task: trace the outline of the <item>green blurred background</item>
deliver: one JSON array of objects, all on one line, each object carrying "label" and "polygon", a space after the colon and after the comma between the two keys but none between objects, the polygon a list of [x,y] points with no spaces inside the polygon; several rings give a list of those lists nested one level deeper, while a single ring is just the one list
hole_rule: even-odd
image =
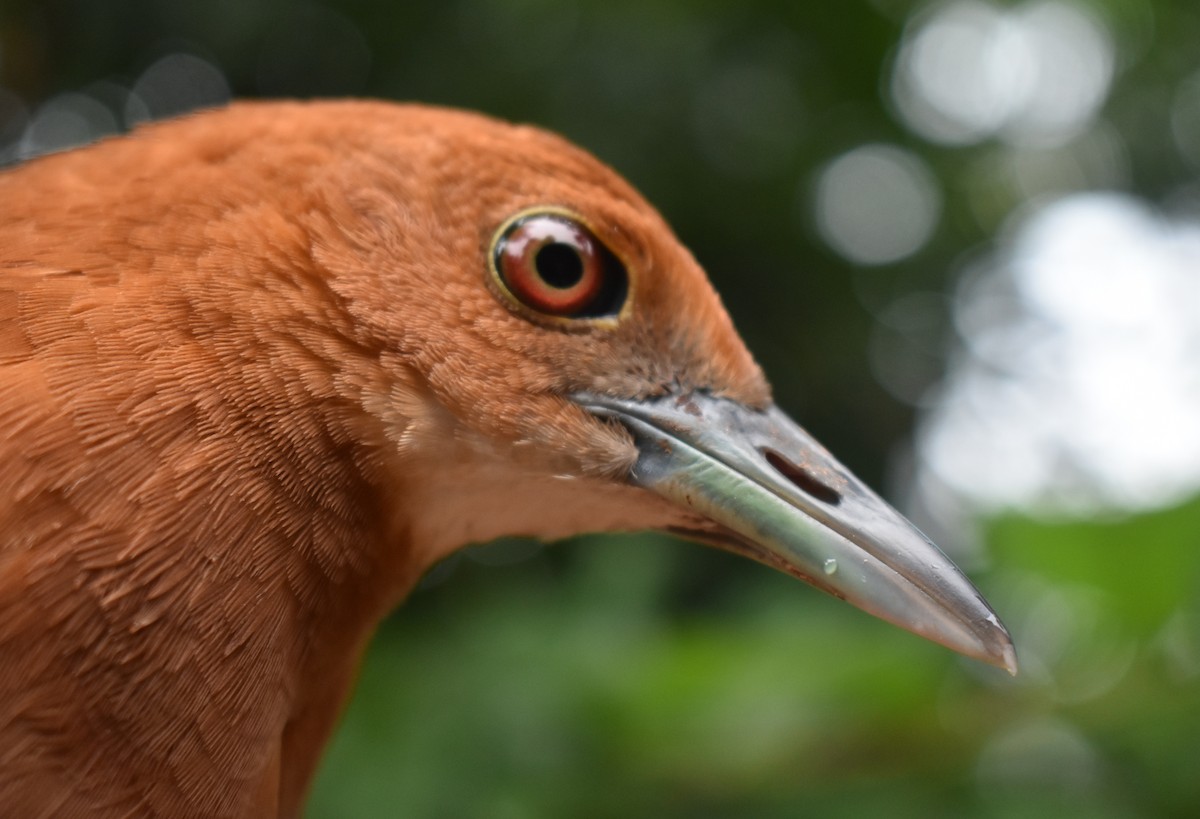
[{"label": "green blurred background", "polygon": [[902,507],[969,571],[1014,632],[1024,671],[1018,679],[952,656],[755,564],[659,536],[584,537],[548,548],[517,540],[470,548],[439,567],[381,630],[311,797],[309,817],[1192,817],[1200,815],[1200,207],[1200,6],[1192,0],[945,0],[558,2],[535,0],[285,2],[281,0],[0,0],[0,161],[16,161],[234,96],[374,96],[468,107],[558,130],[612,164],[655,202],[708,270],[786,408],[862,476]]}]

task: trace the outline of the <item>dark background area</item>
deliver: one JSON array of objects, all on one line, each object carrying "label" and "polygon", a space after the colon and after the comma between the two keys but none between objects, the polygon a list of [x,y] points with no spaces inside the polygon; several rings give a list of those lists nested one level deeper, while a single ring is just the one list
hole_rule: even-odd
[{"label": "dark background area", "polygon": [[[868,0],[841,3],[462,0],[438,3],[236,0],[0,0],[0,160],[15,161],[232,97],[368,96],[466,107],[556,130],[609,162],[658,206],[710,275],[785,407],[849,466],[917,519],[966,567],[1014,631],[1025,672],[1015,680],[908,636],[756,564],[659,536],[583,537],[547,548],[518,540],[471,548],[439,567],[382,629],[312,796],[310,817],[806,816],[1181,817],[1200,814],[1200,504],[1200,457],[1170,440],[1192,441],[1200,407],[1200,254],[1193,252],[1200,152],[1200,7],[1190,0],[995,3]],[[1138,258],[1168,258],[1179,316],[1135,324],[1130,310],[1116,310],[1138,372],[1143,326],[1177,323],[1189,353],[1162,377],[1193,403],[1164,422],[1136,415],[1166,403],[1148,394],[1114,435],[1154,426],[1175,458],[1122,466],[1104,445],[1067,445],[1103,403],[1028,392],[1031,415],[1000,412],[1004,404],[978,392],[977,428],[950,422],[973,372],[1018,385],[1042,339],[984,354],[977,314],[989,329],[1019,327],[1044,289],[1021,288],[1038,224],[1081,230],[1085,247],[1124,232],[1146,238],[1128,264],[1102,253],[1113,274],[1088,278],[1089,258],[1075,255],[1080,301],[1137,302],[1153,284]],[[1036,480],[968,480],[1055,410],[1064,418],[1031,452],[1062,448]],[[1112,231],[1035,220],[1062,201],[1126,214]],[[1012,290],[1008,302],[972,300],[978,282]],[[1082,353],[1095,352],[1103,385],[1107,353],[1082,334]],[[966,466],[945,466],[944,440]]]}]

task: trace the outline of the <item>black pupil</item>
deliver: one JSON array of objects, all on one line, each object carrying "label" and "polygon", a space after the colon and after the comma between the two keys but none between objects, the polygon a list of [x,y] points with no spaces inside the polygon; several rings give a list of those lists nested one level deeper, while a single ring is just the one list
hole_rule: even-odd
[{"label": "black pupil", "polygon": [[537,252],[535,258],[535,265],[538,276],[549,286],[558,289],[568,289],[580,283],[584,273],[584,265],[578,249],[571,245],[559,242],[554,242],[546,245]]}]

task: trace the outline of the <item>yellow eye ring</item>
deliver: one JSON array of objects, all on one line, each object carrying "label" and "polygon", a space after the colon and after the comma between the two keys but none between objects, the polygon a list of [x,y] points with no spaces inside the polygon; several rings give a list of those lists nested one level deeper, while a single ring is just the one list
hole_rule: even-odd
[{"label": "yellow eye ring", "polygon": [[494,234],[488,256],[492,283],[514,311],[531,320],[563,326],[614,326],[627,311],[630,291],[628,272],[618,257],[600,241],[580,217],[564,209],[541,207],[520,212],[507,220]]}]

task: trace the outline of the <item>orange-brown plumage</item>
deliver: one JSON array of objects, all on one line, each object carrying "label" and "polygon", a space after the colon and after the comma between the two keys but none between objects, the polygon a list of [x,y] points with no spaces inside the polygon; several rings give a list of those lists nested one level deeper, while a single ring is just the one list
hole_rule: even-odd
[{"label": "orange-brown plumage", "polygon": [[[571,399],[584,394],[640,401],[664,395],[705,395],[758,413],[770,406],[769,389],[700,270],[652,208],[610,170],[555,136],[466,113],[378,102],[244,104],[158,125],[84,149],[32,161],[0,175],[0,802],[12,816],[294,816],[373,628],[434,561],[465,543],[510,533],[557,537],[583,530],[665,528],[732,538],[707,516],[625,480],[640,456],[630,432]],[[505,219],[535,205],[577,213],[629,269],[628,314],[608,325],[561,326],[529,320],[499,298],[487,278],[490,242]]]},{"label": "orange-brown plumage", "polygon": [[[566,534],[574,522],[502,521],[496,512],[453,532],[455,521],[413,521],[413,511],[438,507],[438,495],[492,492],[470,484],[477,461],[494,459],[526,471],[605,476],[629,467],[632,447],[621,433],[595,423],[557,396],[578,388],[660,392],[671,378],[721,384],[751,401],[765,401],[766,388],[705,282],[653,211],[609,170],[552,136],[460,113],[371,103],[245,105],[140,130],[136,135],[28,163],[0,176],[0,735],[0,802],[21,815],[37,815],[47,794],[61,794],[59,810],[264,815],[274,809],[274,775],[281,775],[279,812],[293,814],[371,628],[433,560],[462,542],[526,528],[533,534]],[[609,242],[645,262],[635,297],[647,310],[619,333],[563,334],[516,319],[481,286],[489,234],[512,210],[549,201],[586,212]]]}]

